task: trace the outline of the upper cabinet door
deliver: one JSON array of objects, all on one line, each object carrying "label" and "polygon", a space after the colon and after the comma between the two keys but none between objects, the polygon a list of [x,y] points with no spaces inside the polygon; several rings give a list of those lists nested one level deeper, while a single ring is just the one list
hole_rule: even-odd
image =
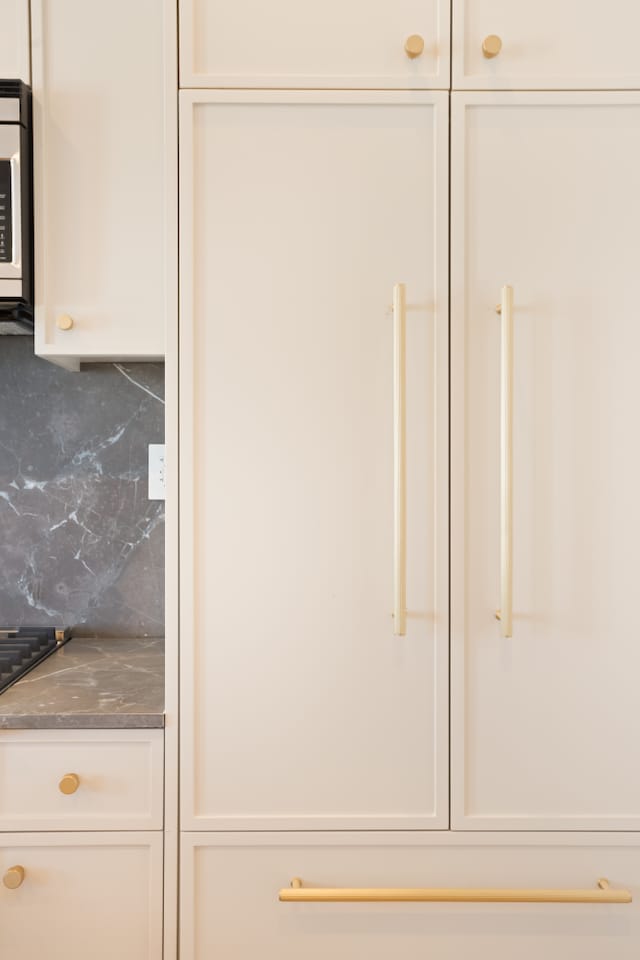
[{"label": "upper cabinet door", "polygon": [[[448,375],[448,94],[239,92],[181,94],[181,508],[183,671],[183,825],[188,829],[442,828],[448,826],[447,407]],[[395,587],[406,575],[406,599],[398,608],[407,625],[393,619]],[[394,464],[398,465],[406,512],[394,511]],[[405,283],[406,311],[395,297],[394,286]],[[394,358],[394,330],[407,333]]]},{"label": "upper cabinet door", "polygon": [[512,0],[454,0],[453,84],[456,89],[525,89],[640,88],[640,58],[638,54],[638,36],[640,32],[640,5],[634,0],[538,0],[534,2],[516,2]]},{"label": "upper cabinet door", "polygon": [[30,84],[29,16],[29,0],[1,0],[0,7],[0,79],[20,79]]},{"label": "upper cabinet door", "polygon": [[165,315],[176,308],[177,265],[177,120],[176,97],[177,68],[175,0],[111,0],[107,3],[88,3],[84,0],[32,0],[35,204],[35,345],[37,354],[71,366],[80,360],[157,359],[164,355]]},{"label": "upper cabinet door", "polygon": [[472,829],[640,829],[640,793],[638,679],[640,672],[638,573],[640,456],[638,449],[640,326],[638,320],[640,93],[592,93],[454,94],[452,140],[452,622],[454,733],[454,826]]},{"label": "upper cabinet door", "polygon": [[180,0],[181,87],[351,88],[449,88],[449,34],[450,10],[449,0],[326,0],[314,3],[286,0]]}]

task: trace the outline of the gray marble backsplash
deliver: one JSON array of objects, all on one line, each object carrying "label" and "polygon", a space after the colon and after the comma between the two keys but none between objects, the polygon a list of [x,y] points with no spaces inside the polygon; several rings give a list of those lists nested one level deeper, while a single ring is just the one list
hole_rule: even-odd
[{"label": "gray marble backsplash", "polygon": [[164,397],[164,365],[135,363],[85,365],[80,373],[71,373],[33,356],[33,340],[28,337],[0,337],[0,625],[59,625],[72,627],[78,636],[163,636],[164,502],[147,500],[147,444],[163,442]]}]

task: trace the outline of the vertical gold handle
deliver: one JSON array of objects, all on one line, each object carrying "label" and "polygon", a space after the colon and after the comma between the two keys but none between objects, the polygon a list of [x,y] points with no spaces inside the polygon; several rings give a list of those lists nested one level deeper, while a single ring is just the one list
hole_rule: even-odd
[{"label": "vertical gold handle", "polygon": [[406,419],[405,415],[406,399],[406,295],[405,284],[399,283],[393,287],[394,388],[394,636],[402,636],[406,635]]},{"label": "vertical gold handle", "polygon": [[502,637],[512,638],[513,566],[513,366],[513,290],[511,286],[502,286],[501,304],[497,309],[501,317],[500,419],[500,584],[501,606],[497,616],[502,626]]},{"label": "vertical gold handle", "polygon": [[19,865],[15,865],[7,869],[3,877],[3,883],[6,888],[11,889],[16,889],[22,885],[25,877],[25,870],[23,866]]}]

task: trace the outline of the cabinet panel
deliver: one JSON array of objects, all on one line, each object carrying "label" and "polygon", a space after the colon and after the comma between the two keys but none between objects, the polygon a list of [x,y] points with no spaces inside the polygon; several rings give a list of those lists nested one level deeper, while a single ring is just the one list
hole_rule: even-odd
[{"label": "cabinet panel", "polygon": [[[399,833],[394,836],[360,834],[235,836],[185,835],[182,843],[182,960],[206,960],[214,956],[233,956],[235,960],[252,960],[257,956],[295,960],[302,955],[309,960],[351,960],[365,956],[377,960],[436,957],[440,960],[469,960],[470,956],[500,960],[538,960],[542,955],[556,960],[636,960],[640,938],[640,850],[637,837],[592,838],[585,834],[575,847],[544,834],[531,837],[515,834],[503,839]],[[298,876],[306,885],[332,887],[565,888],[596,889],[598,878],[607,877],[612,887],[628,888],[634,899],[632,904],[402,903],[279,903],[278,891]]]},{"label": "cabinet panel", "polygon": [[[640,516],[637,493],[640,463],[634,438],[640,397],[636,267],[640,257],[638,169],[640,154],[640,96],[636,94],[540,94],[453,95],[452,476],[452,636],[454,663],[454,824],[466,828],[634,829],[640,825],[640,769],[634,761],[640,734],[636,679],[640,670],[640,621],[636,585]],[[513,638],[504,638],[494,614],[500,606],[500,361],[500,320],[495,311],[503,283],[514,290],[513,509]]]},{"label": "cabinet panel", "polygon": [[[511,0],[454,0],[453,86],[459,89],[490,88],[505,89],[640,88],[640,63],[638,59],[636,38],[640,27],[640,7],[631,0],[612,0],[605,5],[599,0],[538,0],[534,3],[515,3]],[[497,55],[487,58],[483,51],[483,41],[491,35],[501,37],[502,47]]]},{"label": "cabinet panel", "polygon": [[162,828],[163,750],[163,735],[161,731],[70,731],[62,733],[51,731],[0,732],[0,830],[107,829],[158,829]]},{"label": "cabinet panel", "polygon": [[176,269],[176,32],[174,0],[121,0],[95,5],[78,0],[33,0],[33,64],[36,268],[36,353],[69,364],[79,360],[150,359],[163,357],[165,315],[175,307]]},{"label": "cabinet panel", "polygon": [[0,837],[0,878],[16,865],[24,868],[24,880],[17,889],[9,889],[0,882],[0,947],[3,956],[31,960],[47,957],[64,957],[70,960],[111,960],[116,955],[123,960],[158,960],[162,953],[162,834],[86,834],[81,837],[63,834],[15,835]]},{"label": "cabinet panel", "polygon": [[3,0],[0,10],[2,19],[2,28],[0,32],[0,79],[21,79],[30,84],[30,55],[29,16],[29,0]]},{"label": "cabinet panel", "polygon": [[[183,624],[183,774],[185,822],[225,828],[279,826],[445,826],[447,822],[447,95],[434,94],[202,94],[182,96],[182,346],[181,451]],[[407,288],[407,635],[393,636],[393,286],[401,280]]]},{"label": "cabinet panel", "polygon": [[[181,82],[182,87],[322,87],[349,88],[388,87],[447,88],[449,84],[449,4],[444,0],[398,0],[393,5],[380,0],[327,0],[323,3],[302,4],[293,0],[276,0],[267,5],[258,0],[180,0]],[[412,58],[405,52],[405,42],[413,35],[420,35],[424,42],[423,53]]]}]

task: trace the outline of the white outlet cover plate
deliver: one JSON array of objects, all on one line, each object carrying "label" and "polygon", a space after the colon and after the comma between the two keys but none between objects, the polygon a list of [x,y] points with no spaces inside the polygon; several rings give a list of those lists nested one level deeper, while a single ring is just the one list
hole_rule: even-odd
[{"label": "white outlet cover plate", "polygon": [[165,444],[149,444],[148,449],[148,499],[153,500],[165,500]]}]

